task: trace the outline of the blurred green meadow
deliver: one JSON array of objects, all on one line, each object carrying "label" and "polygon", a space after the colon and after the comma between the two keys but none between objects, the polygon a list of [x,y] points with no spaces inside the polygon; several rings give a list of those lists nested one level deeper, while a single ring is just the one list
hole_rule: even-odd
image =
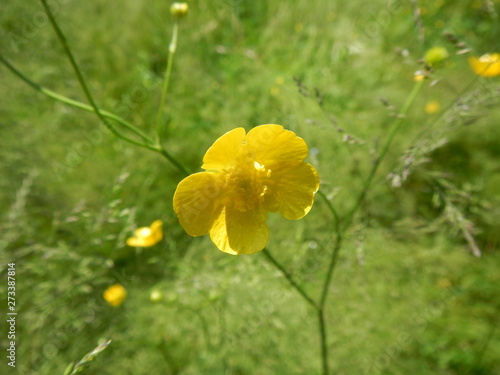
[{"label": "blurred green meadow", "polygon": [[[353,205],[393,121],[414,84],[414,72],[426,70],[422,59],[430,47],[445,47],[450,56],[431,71],[380,168],[344,241],[329,293],[327,311],[329,360],[332,374],[500,374],[500,346],[498,320],[500,305],[500,243],[500,78],[475,76],[467,61],[468,56],[500,51],[500,1],[400,1],[378,0],[330,1],[192,0],[188,15],[182,19],[162,131],[163,146],[192,171],[199,171],[205,151],[222,134],[240,125],[248,130],[259,124],[281,124],[306,140],[311,153],[306,160],[318,169],[322,189],[342,217]],[[320,362],[315,316],[297,293],[261,253],[235,257],[219,251],[207,236],[192,238],[185,233],[172,209],[172,196],[183,175],[158,154],[137,148],[114,137],[94,114],[61,104],[30,88],[1,64],[0,69],[0,231],[2,374],[63,374],[67,366],[109,339],[113,342],[91,363],[88,374],[320,374]],[[173,24],[169,2],[51,0],[50,4],[99,106],[118,114],[152,135]],[[6,1],[0,11],[0,53],[32,80],[65,96],[85,102],[82,92],[39,2]],[[334,239],[331,213],[318,195],[312,211],[300,221],[288,221],[274,214],[267,219],[271,234],[268,249],[313,297],[318,297]],[[16,263],[16,368],[7,366],[7,263]],[[164,239],[152,248],[136,249],[124,244],[134,231],[160,218],[164,224]],[[113,284],[123,284],[128,294],[121,306],[111,307],[103,298],[103,292]]]}]

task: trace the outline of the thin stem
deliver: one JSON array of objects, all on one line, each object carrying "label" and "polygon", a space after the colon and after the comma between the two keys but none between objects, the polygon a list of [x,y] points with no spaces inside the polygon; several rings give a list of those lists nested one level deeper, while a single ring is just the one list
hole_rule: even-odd
[{"label": "thin stem", "polygon": [[320,308],[318,311],[318,320],[320,335],[320,341],[321,351],[322,363],[323,375],[329,375],[328,355],[326,335],[326,328],[324,316],[324,309]]},{"label": "thin stem", "polygon": [[324,308],[328,294],[329,286],[335,268],[339,253],[342,243],[342,233],[340,224],[340,220],[338,214],[336,210],[330,201],[327,197],[322,191],[318,191],[318,193],[323,199],[326,203],[335,218],[335,222],[334,229],[336,236],[336,242],[334,248],[327,271],[322,290],[319,307]]},{"label": "thin stem", "polygon": [[375,161],[365,182],[358,198],[341,225],[340,219],[338,214],[332,203],[322,191],[317,192],[323,199],[334,217],[335,221],[334,230],[336,234],[336,241],[322,289],[319,305],[316,305],[320,335],[320,339],[322,358],[323,374],[328,374],[329,370],[328,364],[327,341],[325,322],[325,307],[328,294],[329,286],[331,282],[334,269],[335,269],[342,244],[343,234],[349,227],[355,214],[359,208],[366,195],[381,162],[386,155],[401,125],[406,114],[416,97],[422,86],[422,82],[417,82],[410,93],[401,110],[398,116],[393,123],[387,139],[379,155]]},{"label": "thin stem", "polygon": [[160,148],[156,149],[155,147],[156,152],[157,151],[173,164],[177,169],[187,176],[191,174],[189,170],[180,162],[171,155],[167,150],[160,146],[156,146]]},{"label": "thin stem", "polygon": [[[120,138],[130,143],[159,153],[172,163],[175,167],[185,175],[189,175],[190,173],[185,166],[178,161],[165,149],[159,146],[153,146],[154,142],[151,138],[133,125],[120,117],[108,111],[99,109],[100,114],[104,117],[111,119],[119,123],[142,138],[148,143],[146,144],[139,142],[124,135],[119,135]],[[36,90],[51,98],[71,106],[91,112],[96,113],[95,108],[83,103],[66,97],[56,93],[42,86],[31,80],[16,68],[1,55],[0,56],[0,61],[11,71],[30,86]]]},{"label": "thin stem", "polygon": [[68,58],[71,64],[79,82],[82,89],[87,99],[97,115],[106,127],[118,137],[127,140],[126,138],[113,127],[109,124],[101,113],[94,100],[88,88],[84,78],[78,65],[69,47],[66,39],[64,35],[58,25],[47,3],[47,0],[41,0],[42,4],[52,26],[62,46],[64,51]]},{"label": "thin stem", "polygon": [[[31,80],[16,68],[2,56],[0,54],[0,61],[11,71],[30,86],[44,95],[68,105],[91,112],[96,113],[94,108],[84,103],[68,98],[42,86]],[[149,143],[154,144],[153,140],[139,129],[130,123],[118,116],[106,110],[99,109],[100,113],[105,117],[113,120],[119,123]],[[155,148],[143,144],[124,136],[128,142],[151,149]]]},{"label": "thin stem", "polygon": [[374,161],[372,167],[368,176],[363,185],[363,187],[354,205],[344,219],[342,230],[347,230],[350,225],[355,214],[359,208],[367,193],[370,187],[374,177],[382,161],[386,155],[392,142],[397,134],[409,108],[410,108],[414,101],[424,82],[425,81],[419,81],[414,86],[406,100],[401,110],[392,124],[389,134],[378,157]]},{"label": "thin stem", "polygon": [[318,306],[314,300],[305,292],[301,286],[294,281],[290,273],[273,257],[266,247],[263,252],[271,263],[279,270],[291,285],[291,286],[295,288],[304,299],[316,310],[318,310]]},{"label": "thin stem", "polygon": [[335,231],[338,235],[340,232],[340,218],[336,210],[328,198],[323,191],[319,190],[317,191],[318,195],[321,196],[324,201],[334,217],[335,221]]},{"label": "thin stem", "polygon": [[329,288],[334,270],[337,263],[338,258],[342,244],[342,240],[343,238],[341,233],[339,233],[336,238],[336,242],[334,248],[330,261],[327,272],[324,282],[321,294],[320,301],[320,308],[324,308],[327,299]]},{"label": "thin stem", "polygon": [[166,99],[168,91],[171,74],[173,63],[173,58],[176,51],[177,44],[178,30],[178,22],[176,21],[173,28],[173,32],[171,41],[169,47],[169,53],[165,75],[160,102],[157,113],[156,120],[155,130],[156,134],[156,140],[159,145],[160,143],[160,125],[162,117],[163,109]]}]

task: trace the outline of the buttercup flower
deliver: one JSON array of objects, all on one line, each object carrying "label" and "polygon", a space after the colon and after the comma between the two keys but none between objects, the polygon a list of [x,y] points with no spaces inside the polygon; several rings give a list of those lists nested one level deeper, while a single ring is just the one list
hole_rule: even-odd
[{"label": "buttercup flower", "polygon": [[150,227],[141,227],[134,231],[134,236],[127,239],[127,245],[134,247],[150,247],[154,245],[160,241],[163,237],[162,224],[163,226],[162,220],[157,220],[152,223]]},{"label": "buttercup flower", "polygon": [[114,307],[118,306],[122,304],[126,297],[127,293],[125,289],[122,285],[118,284],[116,284],[107,288],[103,294],[103,298],[112,306]]},{"label": "buttercup flower", "polygon": [[268,241],[269,233],[266,222],[268,212],[278,212],[287,219],[300,219],[309,212],[313,204],[315,194],[319,187],[319,178],[314,166],[303,162],[308,154],[308,148],[304,140],[282,126],[270,124],[258,126],[246,133],[243,128],[237,128],[223,135],[209,148],[204,157],[202,168],[206,171],[190,175],[179,183],[173,198],[174,209],[182,226],[190,236],[198,236],[209,234],[212,241],[221,251],[231,254],[250,254],[263,250]]},{"label": "buttercup flower", "polygon": [[485,77],[492,77],[500,75],[500,53],[494,53],[490,54],[485,54],[478,58],[471,55],[468,60],[474,72],[478,75]]}]

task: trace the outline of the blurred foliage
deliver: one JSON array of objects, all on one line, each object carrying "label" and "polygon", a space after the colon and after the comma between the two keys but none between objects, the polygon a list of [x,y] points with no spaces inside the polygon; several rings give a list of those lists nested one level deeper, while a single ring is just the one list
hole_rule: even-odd
[{"label": "blurred foliage", "polygon": [[[420,60],[431,47],[444,46],[451,55],[439,70],[433,71],[389,153],[344,245],[330,292],[328,315],[331,363],[334,374],[500,374],[500,344],[495,329],[500,301],[498,290],[500,195],[499,152],[500,88],[498,78],[486,79],[475,76],[467,64],[467,55],[498,51],[500,2],[496,1],[368,1],[334,2],[323,0],[288,2],[221,0],[210,2],[190,2],[190,13],[182,21],[162,137],[166,148],[196,172],[204,154],[215,138],[234,127],[281,123],[305,139],[312,150],[308,160],[319,170],[323,190],[342,214],[352,205],[393,119],[413,84],[413,72],[424,69]],[[69,108],[38,94],[0,66],[0,173],[1,236],[0,271],[4,274],[7,263],[16,262],[18,315],[18,374],[63,374],[68,364],[108,337],[114,341],[89,368],[89,374],[312,374],[319,373],[317,324],[307,307],[262,255],[232,257],[219,252],[207,238],[191,238],[183,232],[172,210],[171,197],[182,175],[157,155],[134,148],[112,137],[92,114]],[[172,24],[168,2],[52,0],[53,8],[99,104],[152,133]],[[10,2],[2,4],[0,51],[23,72],[41,84],[70,97],[83,100],[83,96],[55,36],[36,2]],[[272,232],[269,249],[313,295],[319,288],[332,245],[330,214],[319,199],[308,217],[293,223],[271,215],[268,222]],[[134,229],[158,219],[164,222],[165,239],[153,248],[140,250],[124,246]],[[104,290],[115,282],[123,285],[129,294],[124,303],[114,309],[101,298]],[[442,104],[438,112],[429,116],[423,108],[430,99]],[[482,251],[481,259],[470,255],[475,246]]]}]

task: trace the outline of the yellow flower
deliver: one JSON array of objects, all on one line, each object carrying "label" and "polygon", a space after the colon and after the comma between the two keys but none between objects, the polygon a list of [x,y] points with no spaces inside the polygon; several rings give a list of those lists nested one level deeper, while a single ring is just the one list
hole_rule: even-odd
[{"label": "yellow flower", "polygon": [[492,77],[500,75],[500,53],[493,53],[491,54],[485,54],[478,58],[474,57],[475,56],[470,56],[468,60],[474,72],[478,75],[485,77]]},{"label": "yellow flower", "polygon": [[116,284],[107,288],[103,294],[103,298],[112,306],[116,307],[122,304],[126,297],[127,293],[125,289],[122,285],[118,284]]},{"label": "yellow flower", "polygon": [[282,126],[270,124],[258,126],[246,133],[243,128],[237,128],[223,135],[209,148],[204,157],[202,168],[207,171],[190,175],[179,183],[173,199],[174,209],[182,226],[190,236],[198,236],[209,234],[212,241],[221,251],[231,254],[250,254],[263,250],[268,241],[269,233],[266,223],[267,212],[278,212],[287,219],[300,219],[308,213],[313,205],[314,195],[319,187],[319,178],[314,166],[303,162],[308,153],[308,148],[304,140]]},{"label": "yellow flower", "polygon": [[150,227],[141,227],[134,231],[134,236],[127,239],[127,245],[135,247],[150,247],[154,245],[160,241],[163,237],[162,224],[163,226],[162,220],[157,220],[152,223]]},{"label": "yellow flower", "polygon": [[419,72],[416,72],[414,75],[414,82],[419,82],[425,79],[425,75]]},{"label": "yellow flower", "polygon": [[425,104],[424,111],[428,114],[433,114],[439,111],[441,107],[439,102],[435,101],[430,101]]}]

